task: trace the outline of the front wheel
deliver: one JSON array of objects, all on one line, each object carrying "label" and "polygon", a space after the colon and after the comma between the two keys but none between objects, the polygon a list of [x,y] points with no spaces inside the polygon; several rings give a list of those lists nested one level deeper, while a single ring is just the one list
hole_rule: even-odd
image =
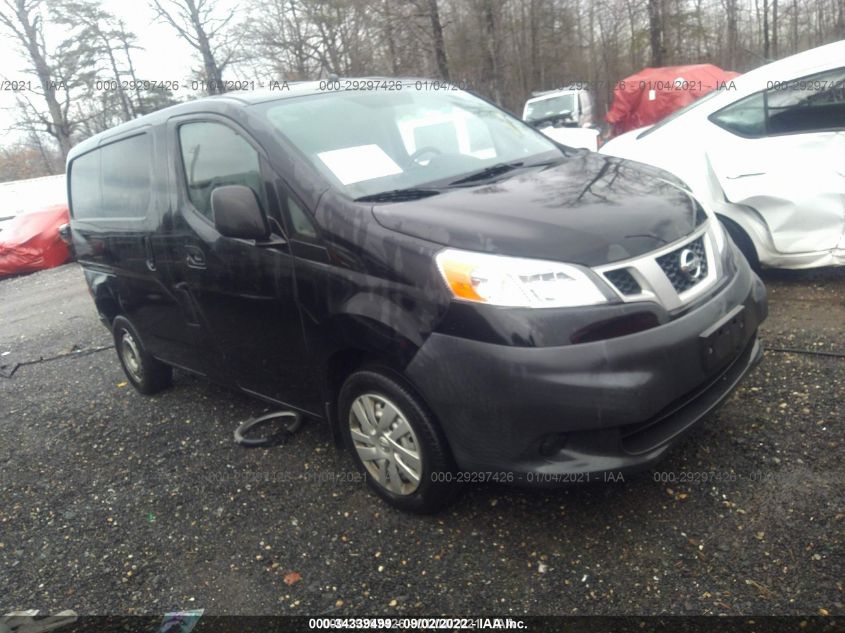
[{"label": "front wheel", "polygon": [[142,394],[149,395],[156,393],[170,386],[172,382],[172,368],[155,359],[145,350],[135,329],[125,317],[119,316],[114,319],[112,328],[117,354],[124,371],[131,384]]},{"label": "front wheel", "polygon": [[403,510],[421,513],[435,512],[449,504],[454,497],[455,485],[452,480],[453,467],[447,445],[432,416],[419,398],[393,377],[379,370],[363,370],[354,373],[344,383],[339,400],[339,411],[341,431],[357,465],[363,472],[370,487],[380,496],[393,506]]}]

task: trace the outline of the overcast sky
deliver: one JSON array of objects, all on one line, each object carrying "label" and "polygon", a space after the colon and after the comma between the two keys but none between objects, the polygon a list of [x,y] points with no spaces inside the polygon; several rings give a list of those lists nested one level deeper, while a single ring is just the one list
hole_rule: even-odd
[{"label": "overcast sky", "polygon": [[[137,36],[137,44],[144,49],[133,52],[133,61],[138,78],[161,80],[184,80],[188,78],[192,67],[199,67],[200,63],[192,48],[178,36],[172,27],[154,20],[154,14],[143,0],[102,0],[101,5],[108,11],[122,19],[130,30]],[[4,36],[0,40],[0,79],[19,80],[36,80],[22,70],[30,65],[27,60],[21,57],[15,44]],[[0,143],[9,143],[15,140],[17,133],[10,133],[5,129],[15,121],[14,109],[16,101],[13,93],[0,91]],[[45,31],[48,47],[54,47],[68,35],[63,30],[51,25]],[[219,9],[236,5],[237,0],[220,0]],[[37,100],[39,107],[44,100],[33,94]]]}]

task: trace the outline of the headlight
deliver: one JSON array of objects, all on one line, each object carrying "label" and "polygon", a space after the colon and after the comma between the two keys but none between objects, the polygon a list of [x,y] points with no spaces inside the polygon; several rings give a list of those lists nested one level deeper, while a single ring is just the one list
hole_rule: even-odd
[{"label": "headlight", "polygon": [[462,300],[499,306],[540,308],[581,306],[607,303],[606,297],[586,273],[578,267],[557,262],[509,257],[449,249],[440,252],[436,257],[438,268],[455,298]]}]

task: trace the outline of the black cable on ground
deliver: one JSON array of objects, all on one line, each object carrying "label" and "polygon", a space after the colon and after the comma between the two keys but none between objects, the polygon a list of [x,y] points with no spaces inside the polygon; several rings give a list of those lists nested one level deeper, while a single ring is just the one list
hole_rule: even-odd
[{"label": "black cable on ground", "polygon": [[50,357],[44,358],[44,357],[34,360],[24,361],[12,364],[10,369],[6,369],[5,365],[0,366],[0,377],[5,378],[11,378],[20,367],[42,363],[61,359],[69,357],[83,356],[107,350],[114,349],[114,344],[105,346],[80,350],[75,350]]},{"label": "black cable on ground", "polygon": [[838,358],[845,358],[845,352],[818,350],[810,350],[798,348],[774,347],[764,347],[764,351],[770,351],[784,353],[790,353],[808,355],[814,355]]}]

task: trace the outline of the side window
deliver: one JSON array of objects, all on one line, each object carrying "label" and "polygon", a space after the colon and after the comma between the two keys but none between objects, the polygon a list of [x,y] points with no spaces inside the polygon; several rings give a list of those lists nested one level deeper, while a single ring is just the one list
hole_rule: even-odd
[{"label": "side window", "polygon": [[732,133],[746,137],[761,137],[766,135],[766,123],[764,97],[764,93],[760,92],[740,100],[710,115],[709,120]]},{"label": "side window", "polygon": [[75,219],[85,219],[98,216],[101,205],[100,169],[100,150],[94,150],[73,160],[70,166],[71,211]]},{"label": "side window", "polygon": [[107,145],[101,148],[102,212],[103,217],[143,217],[147,215],[151,194],[150,168],[151,150],[150,137],[146,133]]},{"label": "side window", "polygon": [[242,185],[250,187],[256,194],[263,209],[267,210],[267,201],[260,170],[260,158],[256,150],[240,135],[228,126],[214,122],[198,122],[181,125],[179,131],[182,158],[190,201],[197,210],[211,220],[211,192],[218,187],[228,185]]},{"label": "side window", "polygon": [[312,238],[317,238],[317,232],[311,220],[306,213],[292,196],[286,196],[288,210],[292,227],[295,233],[304,236]]},{"label": "side window", "polygon": [[95,218],[141,218],[146,216],[151,197],[151,143],[149,134],[140,134],[102,147],[77,158],[71,163],[71,201],[74,218],[80,219]]},{"label": "side window", "polygon": [[778,83],[767,92],[767,113],[768,133],[773,134],[820,131],[845,128],[845,67],[788,82]]}]

